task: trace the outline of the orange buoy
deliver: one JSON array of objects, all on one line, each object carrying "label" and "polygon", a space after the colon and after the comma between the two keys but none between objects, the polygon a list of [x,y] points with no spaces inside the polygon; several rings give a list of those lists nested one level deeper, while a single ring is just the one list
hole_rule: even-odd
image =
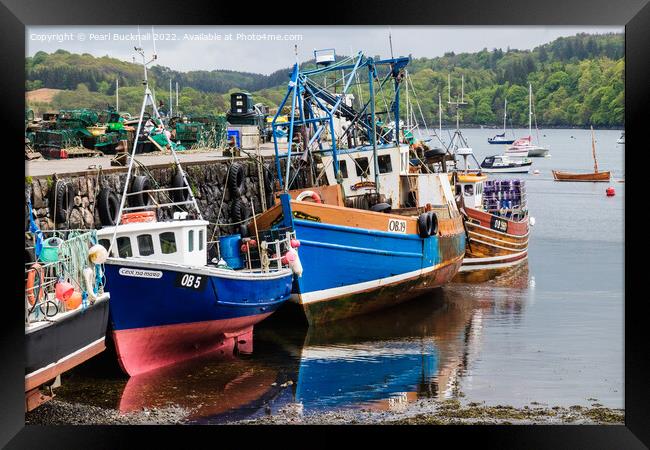
[{"label": "orange buoy", "polygon": [[141,222],[156,222],[156,215],[154,211],[145,211],[143,212],[138,212],[123,214],[120,223],[123,224]]},{"label": "orange buoy", "polygon": [[44,290],[42,287],[44,280],[44,273],[43,268],[39,263],[34,263],[28,272],[26,287],[27,297],[28,301],[31,306],[35,305],[36,301],[36,296],[34,295],[35,283],[36,276],[38,275],[39,280],[38,281],[38,302],[40,303],[44,296]]},{"label": "orange buoy", "polygon": [[614,196],[615,194],[615,189],[611,186],[606,189],[606,195],[609,196]]},{"label": "orange buoy", "polygon": [[73,310],[77,308],[81,305],[82,301],[82,295],[79,291],[74,291],[69,297],[68,299],[64,300],[64,303],[67,311]]}]

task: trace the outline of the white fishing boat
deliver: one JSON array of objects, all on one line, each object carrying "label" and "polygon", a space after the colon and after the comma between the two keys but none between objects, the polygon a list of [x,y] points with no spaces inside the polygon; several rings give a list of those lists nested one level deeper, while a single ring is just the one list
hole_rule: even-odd
[{"label": "white fishing boat", "polygon": [[[518,139],[511,146],[506,149],[505,154],[510,156],[525,157],[543,157],[550,156],[548,146],[542,146],[533,144],[532,139],[532,119],[533,115],[532,104],[532,86],[529,82],[529,135]],[[537,140],[539,143],[539,131],[536,124]]]},{"label": "white fishing boat", "polygon": [[481,164],[481,171],[485,173],[529,173],[530,169],[532,165],[532,161],[528,158],[512,158],[507,155],[493,155],[485,158]]}]

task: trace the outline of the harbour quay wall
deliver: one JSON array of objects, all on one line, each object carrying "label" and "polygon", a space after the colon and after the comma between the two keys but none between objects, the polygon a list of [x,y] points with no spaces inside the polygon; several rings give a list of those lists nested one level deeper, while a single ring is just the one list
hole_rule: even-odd
[{"label": "harbour quay wall", "polygon": [[[275,193],[279,190],[276,167],[273,158],[264,158],[262,163],[254,158],[234,158],[183,163],[183,167],[204,219],[210,222],[209,237],[240,232],[234,204],[238,202],[241,220],[252,217],[252,204],[256,215],[263,211],[261,190],[264,190],[267,210],[271,205],[272,198],[267,189],[270,181]],[[102,227],[98,204],[98,196],[101,188],[107,188],[117,195],[118,203],[122,195],[127,172],[127,167],[109,167],[105,168],[94,168],[79,172],[60,173],[25,178],[25,201],[31,200],[36,222],[41,230],[70,229],[98,229]],[[143,165],[134,164],[133,171],[135,175],[146,176],[155,181],[150,188],[172,187],[172,179],[176,172],[176,165],[171,160],[169,164]],[[72,187],[73,203],[64,213],[55,213],[57,185],[68,182]],[[229,170],[235,163],[243,169],[243,186],[234,193],[229,188],[229,179],[235,169]],[[161,208],[157,210],[158,221],[172,217],[171,208]],[[157,203],[169,203],[168,194],[156,193],[152,194]],[[305,186],[305,177],[301,175],[292,188]],[[25,211],[25,231],[29,229],[27,205]],[[262,180],[259,175],[259,165],[262,164]],[[264,171],[268,172],[265,189]],[[284,174],[285,161],[281,161],[281,166]],[[192,210],[191,206],[187,204],[186,209]],[[140,161],[146,163],[146,157]],[[60,220],[64,214],[66,220]]]}]

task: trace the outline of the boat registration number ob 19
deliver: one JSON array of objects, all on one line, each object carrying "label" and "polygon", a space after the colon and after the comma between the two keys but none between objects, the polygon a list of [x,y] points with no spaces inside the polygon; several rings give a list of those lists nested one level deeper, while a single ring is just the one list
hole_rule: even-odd
[{"label": "boat registration number ob 19", "polygon": [[175,286],[179,287],[197,290],[203,290],[206,284],[208,277],[203,275],[190,274],[186,273],[178,273],[176,276]]},{"label": "boat registration number ob 19", "polygon": [[388,226],[388,231],[392,232],[401,233],[406,233],[406,225],[407,225],[406,221],[402,220],[394,219],[389,219]]},{"label": "boat registration number ob 19", "polygon": [[503,232],[507,232],[508,225],[507,221],[496,217],[492,217],[491,224],[491,228],[495,230]]}]

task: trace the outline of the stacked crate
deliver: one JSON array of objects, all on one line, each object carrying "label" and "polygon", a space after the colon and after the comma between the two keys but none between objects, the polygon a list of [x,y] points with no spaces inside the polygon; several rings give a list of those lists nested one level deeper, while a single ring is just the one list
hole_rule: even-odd
[{"label": "stacked crate", "polygon": [[505,179],[502,180],[487,180],[484,182],[483,199],[483,209],[492,214],[502,215],[510,217],[515,213],[525,211],[526,203],[526,194],[525,181],[518,179],[509,180]]}]

